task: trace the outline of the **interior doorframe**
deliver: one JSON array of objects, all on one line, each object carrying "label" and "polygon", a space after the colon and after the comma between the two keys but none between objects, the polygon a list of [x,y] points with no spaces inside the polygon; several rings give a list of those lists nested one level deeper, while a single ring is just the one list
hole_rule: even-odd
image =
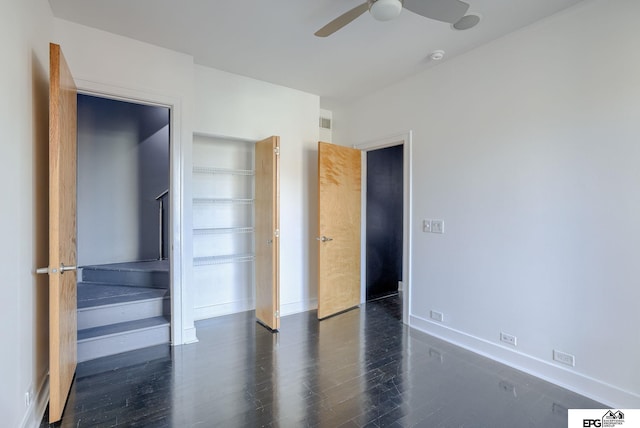
[{"label": "interior doorframe", "polygon": [[[412,265],[411,254],[412,194],[411,190],[412,176],[412,130],[403,133],[373,140],[352,146],[362,151],[362,178],[361,211],[366,214],[367,202],[367,152],[380,149],[401,145],[403,146],[403,254],[402,271],[403,323],[408,325],[411,305],[411,277]],[[366,218],[364,214],[361,220],[361,304],[365,303],[366,299]]]},{"label": "interior doorframe", "polygon": [[184,199],[183,170],[182,162],[183,154],[181,118],[182,114],[182,99],[167,95],[143,92],[133,89],[110,85],[88,80],[76,79],[77,92],[81,94],[122,101],[170,108],[169,163],[169,250],[170,272],[171,326],[171,346],[196,342],[195,328],[191,328],[187,331],[183,330],[183,325],[189,324],[183,321],[188,312],[184,306],[189,300],[185,295],[185,272],[183,268],[183,258],[185,241],[183,230],[184,221],[182,203]]}]

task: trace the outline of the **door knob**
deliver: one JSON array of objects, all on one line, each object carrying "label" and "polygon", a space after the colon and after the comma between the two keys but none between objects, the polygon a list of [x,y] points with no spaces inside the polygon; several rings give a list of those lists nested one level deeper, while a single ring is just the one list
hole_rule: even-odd
[{"label": "door knob", "polygon": [[333,239],[334,238],[327,237],[323,235],[324,236],[318,237],[315,239],[322,242],[324,242],[332,241]]},{"label": "door knob", "polygon": [[77,270],[77,266],[65,266],[65,265],[61,263],[60,271],[62,275],[65,271],[73,271]]}]

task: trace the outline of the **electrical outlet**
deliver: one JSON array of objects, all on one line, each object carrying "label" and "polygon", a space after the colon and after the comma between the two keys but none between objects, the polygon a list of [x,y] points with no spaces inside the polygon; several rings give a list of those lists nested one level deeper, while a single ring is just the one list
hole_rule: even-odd
[{"label": "electrical outlet", "polygon": [[431,310],[433,311],[430,311],[430,318],[434,320],[439,322],[443,322],[443,313],[435,311]]},{"label": "electrical outlet", "polygon": [[553,360],[570,366],[573,367],[575,366],[575,357],[574,355],[563,352],[557,350],[553,350]]},{"label": "electrical outlet", "polygon": [[517,337],[503,332],[501,332],[500,335],[500,340],[503,342],[513,346],[517,346]]},{"label": "electrical outlet", "polygon": [[430,233],[431,231],[431,221],[430,219],[427,219],[423,220],[423,232],[426,233]]},{"label": "electrical outlet", "polygon": [[443,234],[444,232],[444,220],[431,220],[431,231],[432,233]]}]

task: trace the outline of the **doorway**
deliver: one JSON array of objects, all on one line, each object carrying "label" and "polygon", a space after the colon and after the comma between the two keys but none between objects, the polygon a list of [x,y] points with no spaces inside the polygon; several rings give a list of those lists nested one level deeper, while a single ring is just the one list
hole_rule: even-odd
[{"label": "doorway", "polygon": [[[363,184],[362,201],[362,213],[368,213],[368,189],[369,175],[375,175],[377,171],[370,171],[368,167],[368,153],[396,147],[396,156],[401,155],[401,188],[396,175],[395,182],[392,189],[397,199],[394,205],[400,204],[402,208],[401,242],[397,232],[393,234],[395,242],[400,242],[401,256],[395,255],[393,264],[395,272],[397,262],[401,265],[400,274],[391,272],[393,276],[384,276],[400,278],[395,284],[395,289],[399,292],[402,305],[402,322],[409,325],[411,306],[411,248],[412,244],[411,235],[412,214],[411,185],[412,130],[405,133],[393,135],[389,137],[374,140],[356,145],[355,148],[362,150],[364,154],[363,158],[362,179]],[[368,259],[367,248],[368,232],[368,216],[364,214],[361,227],[362,232],[361,251],[361,304],[370,298],[367,292],[368,272]],[[386,280],[390,288],[394,287],[393,280]],[[380,267],[372,266],[371,270],[375,272]],[[398,188],[400,188],[402,196],[399,200]],[[371,168],[376,168],[375,161]],[[383,223],[379,228],[385,228]],[[396,158],[396,167],[399,162]]]},{"label": "doorway", "polygon": [[369,301],[398,294],[402,281],[403,233],[403,145],[397,145],[366,152],[366,228],[366,300]]},{"label": "doorway", "polygon": [[163,106],[142,104],[82,94],[77,95],[78,116],[77,157],[77,241],[79,274],[77,290],[78,300],[78,362],[157,345],[169,345],[171,324],[169,208],[170,186],[170,108]]},{"label": "doorway", "polygon": [[168,224],[169,216],[168,204],[169,190],[169,128],[170,112],[168,107],[148,105],[83,94],[78,95],[78,265],[84,265],[167,259],[169,254]]}]

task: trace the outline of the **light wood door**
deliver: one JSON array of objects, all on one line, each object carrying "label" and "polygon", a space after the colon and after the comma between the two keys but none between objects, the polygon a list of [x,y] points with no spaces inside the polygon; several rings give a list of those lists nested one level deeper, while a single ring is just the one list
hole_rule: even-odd
[{"label": "light wood door", "polygon": [[61,419],[64,408],[75,372],[77,360],[77,335],[76,242],[76,112],[77,93],[74,81],[59,45],[50,44],[49,166],[49,276],[50,370],[50,392],[49,421],[54,422]]},{"label": "light wood door", "polygon": [[361,191],[361,151],[351,148],[320,142],[318,146],[318,195],[319,223],[318,234],[319,256],[318,301],[318,318],[322,319],[354,307],[360,304],[360,263]]},{"label": "light wood door", "polygon": [[256,270],[255,274],[256,286],[256,316],[258,321],[272,330],[278,330],[280,325],[279,308],[279,199],[280,194],[279,185],[279,137],[274,136],[256,143],[255,150],[255,238]]}]

